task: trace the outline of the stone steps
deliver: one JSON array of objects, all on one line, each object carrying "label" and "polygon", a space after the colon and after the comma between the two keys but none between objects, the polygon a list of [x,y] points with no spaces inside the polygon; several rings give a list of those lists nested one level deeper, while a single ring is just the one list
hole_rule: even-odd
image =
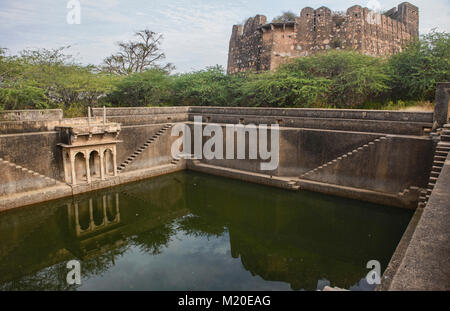
[{"label": "stone steps", "polygon": [[420,190],[420,188],[416,186],[410,186],[410,187],[405,189],[397,194],[399,195],[397,196],[403,197],[409,195],[409,194],[414,192],[415,193],[419,192]]},{"label": "stone steps", "polygon": [[378,143],[387,139],[385,136],[382,136],[361,146],[355,149],[332,160],[301,175],[300,178],[307,178],[311,175],[331,165],[334,165],[341,161],[347,160],[353,156],[357,153],[362,152],[368,150],[373,147]]},{"label": "stone steps", "polygon": [[[430,174],[429,180],[426,189],[422,193],[419,199],[418,207],[424,207],[426,206],[431,195],[442,170],[442,168],[450,150],[450,143],[449,145],[450,140],[445,140],[447,139],[446,135],[441,134],[441,140],[437,145],[433,161],[433,165]],[[445,124],[442,133],[448,133],[450,129],[450,124]],[[450,137],[450,135],[447,136]]]},{"label": "stone steps", "polygon": [[[2,195],[19,192],[28,191],[58,185],[64,185],[64,183],[50,177],[44,175],[32,170],[22,166],[16,164],[6,160],[0,157],[0,171],[6,175],[6,171],[9,170],[10,174],[12,174],[16,180],[11,180],[8,187],[6,183],[0,192],[0,196]],[[30,180],[28,185],[25,184],[26,180]]]},{"label": "stone steps", "polygon": [[288,185],[288,187],[294,190],[299,190],[300,188],[299,184],[298,186],[298,181],[296,180],[291,180],[287,183]]},{"label": "stone steps", "polygon": [[37,172],[21,166],[0,158],[0,162],[2,162],[20,171],[31,175],[37,177],[42,178],[45,180],[54,184],[65,184],[53,178],[41,174]]},{"label": "stone steps", "polygon": [[179,158],[173,158],[171,162],[171,164],[175,165],[179,165],[178,164],[181,159]]},{"label": "stone steps", "polygon": [[142,145],[132,154],[121,164],[119,165],[117,169],[119,173],[122,171],[131,163],[154,142],[163,134],[175,124],[172,123],[168,123],[163,127],[155,134]]}]

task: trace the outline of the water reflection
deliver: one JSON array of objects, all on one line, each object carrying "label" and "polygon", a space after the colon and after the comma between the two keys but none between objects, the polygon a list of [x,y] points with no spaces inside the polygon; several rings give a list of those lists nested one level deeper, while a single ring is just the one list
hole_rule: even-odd
[{"label": "water reflection", "polygon": [[104,195],[86,200],[67,204],[69,223],[73,224],[69,227],[75,227],[75,235],[78,237],[84,236],[89,234],[107,229],[120,223],[119,194],[118,192],[113,195]]},{"label": "water reflection", "polygon": [[[9,290],[140,289],[181,290],[210,289],[272,289],[317,290],[327,285],[362,290],[374,289],[364,285],[367,260],[378,259],[385,267],[411,216],[411,212],[309,193],[297,193],[189,172],[183,172],[78,197],[16,210],[0,214],[0,235],[6,237],[0,245],[0,289]],[[72,259],[82,260],[82,286],[66,285],[66,262]]]}]

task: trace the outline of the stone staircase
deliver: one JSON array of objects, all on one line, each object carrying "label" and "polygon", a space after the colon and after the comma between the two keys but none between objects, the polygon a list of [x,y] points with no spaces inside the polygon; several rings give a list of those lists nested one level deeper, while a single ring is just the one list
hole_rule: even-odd
[{"label": "stone staircase", "polygon": [[314,174],[326,168],[336,164],[342,161],[348,160],[352,158],[355,154],[369,150],[370,148],[376,144],[381,142],[387,139],[386,136],[381,136],[376,139],[365,144],[353,150],[352,151],[342,155],[316,168],[306,172],[299,177],[302,179],[306,179],[310,178]]},{"label": "stone staircase", "polygon": [[419,192],[420,192],[420,188],[416,186],[409,186],[411,187],[407,188],[400,192],[398,194],[399,197],[406,197],[410,195],[414,195]]},{"label": "stone staircase", "polygon": [[[13,193],[29,191],[52,186],[59,185],[64,185],[64,183],[52,178],[46,176],[34,171],[11,162],[4,159],[0,158],[0,171],[4,177],[4,178],[0,183],[3,187],[0,190],[0,196]],[[9,183],[5,183],[7,177],[5,176],[10,176],[14,179]]]},{"label": "stone staircase", "polygon": [[179,165],[178,164],[181,159],[179,158],[173,158],[171,162],[171,164],[175,165]]},{"label": "stone staircase", "polygon": [[418,207],[425,207],[434,188],[437,180],[438,179],[445,161],[450,150],[450,124],[446,124],[441,132],[440,141],[437,145],[434,157],[433,164],[428,183],[427,188],[423,193],[422,191],[419,201]]},{"label": "stone staircase", "polygon": [[125,169],[128,165],[134,161],[136,157],[142,153],[144,151],[154,142],[163,134],[175,124],[171,123],[168,123],[149,139],[141,146],[120,165],[117,169],[119,173]]}]

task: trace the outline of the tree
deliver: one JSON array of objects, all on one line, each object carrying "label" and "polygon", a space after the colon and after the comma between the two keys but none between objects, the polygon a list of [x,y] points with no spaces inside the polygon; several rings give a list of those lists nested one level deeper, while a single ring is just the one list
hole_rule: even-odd
[{"label": "tree", "polygon": [[319,97],[327,91],[330,81],[325,78],[315,77],[307,72],[292,70],[279,70],[275,72],[269,72],[248,75],[247,79],[243,79],[235,97],[238,106],[273,107],[281,107],[286,108],[297,107],[299,108],[312,107],[319,102]]},{"label": "tree", "polygon": [[83,114],[87,106],[96,106],[105,96],[113,90],[114,83],[119,77],[94,72],[94,66],[83,66],[75,62],[72,56],[65,53],[66,47],[54,49],[42,49],[24,50],[17,56],[0,57],[0,105],[7,109],[33,109],[64,108],[65,112],[69,111],[68,116],[77,116]]},{"label": "tree", "polygon": [[291,22],[295,21],[296,16],[295,13],[294,13],[290,11],[286,11],[282,13],[282,15],[276,17],[271,21],[274,23],[282,22],[281,23]]},{"label": "tree", "polygon": [[206,69],[178,75],[174,77],[174,105],[194,105],[217,106],[225,106],[230,105],[229,87],[230,77],[225,74],[225,69],[221,66],[217,65],[212,67],[207,67]]},{"label": "tree", "polygon": [[392,56],[389,61],[390,73],[392,77],[393,83],[392,97],[396,99],[433,100],[435,91],[436,83],[450,80],[450,34],[445,32],[433,32],[423,36],[420,40],[412,41],[401,53]]},{"label": "tree", "polygon": [[123,78],[122,80],[117,83],[116,88],[113,92],[109,94],[107,100],[111,102],[114,106],[123,106],[127,107],[132,106],[164,106],[170,101],[173,95],[172,88],[172,78],[164,71],[160,69],[151,69],[141,73],[135,73]]},{"label": "tree", "polygon": [[41,48],[43,49],[25,49],[20,52],[20,59],[24,62],[31,65],[43,65],[47,66],[64,65],[77,65],[72,55],[64,53],[70,48],[70,45],[52,49]]},{"label": "tree", "polygon": [[165,54],[161,51],[160,46],[163,39],[162,35],[146,29],[136,32],[134,36],[138,39],[134,41],[122,42],[118,42],[119,52],[110,56],[105,59],[101,67],[101,71],[112,74],[123,75],[127,75],[138,72],[142,72],[149,69],[162,69],[168,71],[175,69],[173,65],[169,63],[162,65],[158,63],[165,59]]},{"label": "tree", "polygon": [[334,50],[324,53],[320,53],[311,56],[298,58],[280,68],[280,72],[286,71],[291,74],[298,72],[303,72],[318,78],[323,78],[329,81],[328,88],[322,95],[321,101],[330,106],[338,108],[362,108],[365,103],[370,100],[374,100],[390,91],[389,85],[390,77],[386,69],[386,61],[380,58],[375,57],[362,54],[352,51],[343,51]]},{"label": "tree", "polygon": [[4,58],[7,50],[6,48],[0,47],[0,61]]}]

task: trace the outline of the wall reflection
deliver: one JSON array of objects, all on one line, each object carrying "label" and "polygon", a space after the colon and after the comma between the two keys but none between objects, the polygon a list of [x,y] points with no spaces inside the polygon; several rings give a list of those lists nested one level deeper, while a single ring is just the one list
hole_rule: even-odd
[{"label": "wall reflection", "polygon": [[[117,258],[124,258],[128,252],[138,252],[153,256],[164,254],[171,242],[184,236],[201,249],[209,241],[224,239],[228,241],[229,251],[225,256],[232,258],[253,275],[268,281],[286,282],[293,290],[305,289],[314,290],[320,286],[317,280],[332,280],[330,285],[356,289],[367,288],[357,284],[366,272],[365,265],[368,259],[378,259],[386,264],[410,218],[406,210],[390,212],[375,207],[361,208],[361,203],[346,200],[339,202],[330,197],[294,194],[276,189],[264,188],[262,192],[261,187],[192,173],[178,173],[116,188],[85,195],[72,199],[15,210],[0,214],[0,236],[5,237],[0,244],[0,290],[31,290],[35,289],[68,290],[77,289],[66,284],[65,278],[67,271],[64,264],[71,259],[81,259],[84,280],[104,274],[116,265]],[[185,256],[197,256],[193,251],[189,251]]]}]

